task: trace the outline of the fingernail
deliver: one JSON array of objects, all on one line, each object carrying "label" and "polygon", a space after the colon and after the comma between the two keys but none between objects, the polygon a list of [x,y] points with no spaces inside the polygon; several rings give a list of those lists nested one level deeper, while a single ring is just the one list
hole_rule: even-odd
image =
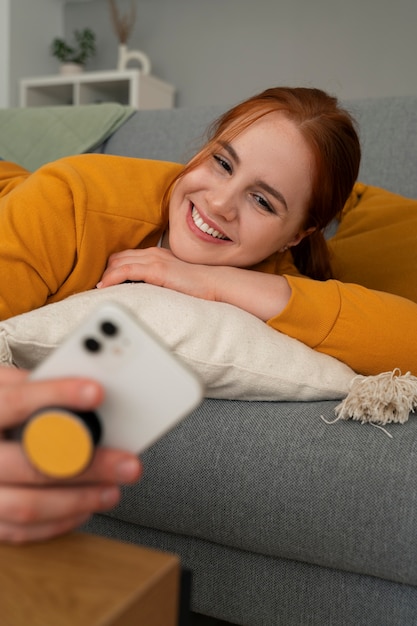
[{"label": "fingernail", "polygon": [[105,489],[101,492],[101,496],[100,496],[102,504],[106,507],[112,508],[119,502],[120,498],[120,490],[116,487],[110,487]]},{"label": "fingernail", "polygon": [[119,463],[116,469],[117,476],[117,480],[121,482],[129,482],[138,478],[140,470],[139,461],[135,459],[126,459]]},{"label": "fingernail", "polygon": [[102,287],[103,283],[104,282],[99,281],[101,282],[99,282],[96,284],[96,288],[100,289]]},{"label": "fingernail", "polygon": [[90,406],[96,402],[98,398],[98,390],[96,385],[91,383],[86,383],[81,386],[80,393],[80,399],[85,405]]}]

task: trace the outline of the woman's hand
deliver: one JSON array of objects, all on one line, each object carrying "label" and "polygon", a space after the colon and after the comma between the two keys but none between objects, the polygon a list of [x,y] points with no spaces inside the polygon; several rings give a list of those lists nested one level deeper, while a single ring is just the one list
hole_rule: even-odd
[{"label": "woman's hand", "polygon": [[97,383],[81,379],[65,379],[50,381],[28,381],[26,372],[0,366],[0,541],[18,544],[24,542],[42,540],[70,531],[88,520],[93,513],[110,509],[117,504],[120,498],[120,485],[135,482],[141,475],[141,462],[132,454],[117,450],[98,448],[91,465],[82,475],[70,481],[54,481],[38,473],[28,462],[19,443],[4,439],[4,431],[21,423],[34,411],[45,406],[56,404],[82,410],[92,410],[100,404],[103,398],[103,391]]},{"label": "woman's hand", "polygon": [[101,288],[122,283],[126,281],[139,281],[172,289],[190,295],[209,300],[215,300],[215,287],[213,283],[213,267],[188,263],[177,258],[169,250],[162,248],[147,248],[143,249],[127,250],[113,254],[108,261],[107,267],[97,287]]},{"label": "woman's hand", "polygon": [[291,294],[291,290],[285,277],[236,267],[192,264],[181,260],[174,256],[171,251],[161,248],[148,248],[123,251],[112,255],[109,259],[107,267],[97,287],[102,288],[122,283],[126,281],[140,281],[174,290],[203,299],[224,302],[234,305],[266,321],[279,314],[287,304]]}]

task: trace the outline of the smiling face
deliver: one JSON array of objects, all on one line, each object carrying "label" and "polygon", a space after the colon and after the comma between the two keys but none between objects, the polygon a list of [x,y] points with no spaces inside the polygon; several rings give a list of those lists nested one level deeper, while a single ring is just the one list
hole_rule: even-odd
[{"label": "smiling face", "polygon": [[211,265],[226,265],[238,267],[250,267],[283,248],[295,245],[309,233],[302,229],[312,188],[313,160],[311,151],[297,127],[280,112],[271,112],[254,122],[230,141],[219,140],[214,146],[211,154],[195,167],[178,179],[172,191],[169,207],[169,246],[175,256],[187,262]]}]

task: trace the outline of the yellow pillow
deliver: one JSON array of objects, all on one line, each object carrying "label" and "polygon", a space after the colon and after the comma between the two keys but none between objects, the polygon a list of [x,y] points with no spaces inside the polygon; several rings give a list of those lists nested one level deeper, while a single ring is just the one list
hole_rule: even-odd
[{"label": "yellow pillow", "polygon": [[380,188],[357,183],[352,194],[341,215],[341,222],[337,232],[328,242],[334,276],[338,280],[360,284],[366,287],[403,296],[417,302],[417,200],[409,199]]}]

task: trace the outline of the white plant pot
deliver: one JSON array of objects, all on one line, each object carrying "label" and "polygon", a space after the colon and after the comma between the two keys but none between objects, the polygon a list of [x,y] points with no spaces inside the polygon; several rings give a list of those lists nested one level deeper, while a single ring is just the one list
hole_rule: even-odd
[{"label": "white plant pot", "polygon": [[79,73],[83,72],[83,65],[82,65],[78,63],[62,63],[60,66],[60,74],[65,75],[79,74]]}]

